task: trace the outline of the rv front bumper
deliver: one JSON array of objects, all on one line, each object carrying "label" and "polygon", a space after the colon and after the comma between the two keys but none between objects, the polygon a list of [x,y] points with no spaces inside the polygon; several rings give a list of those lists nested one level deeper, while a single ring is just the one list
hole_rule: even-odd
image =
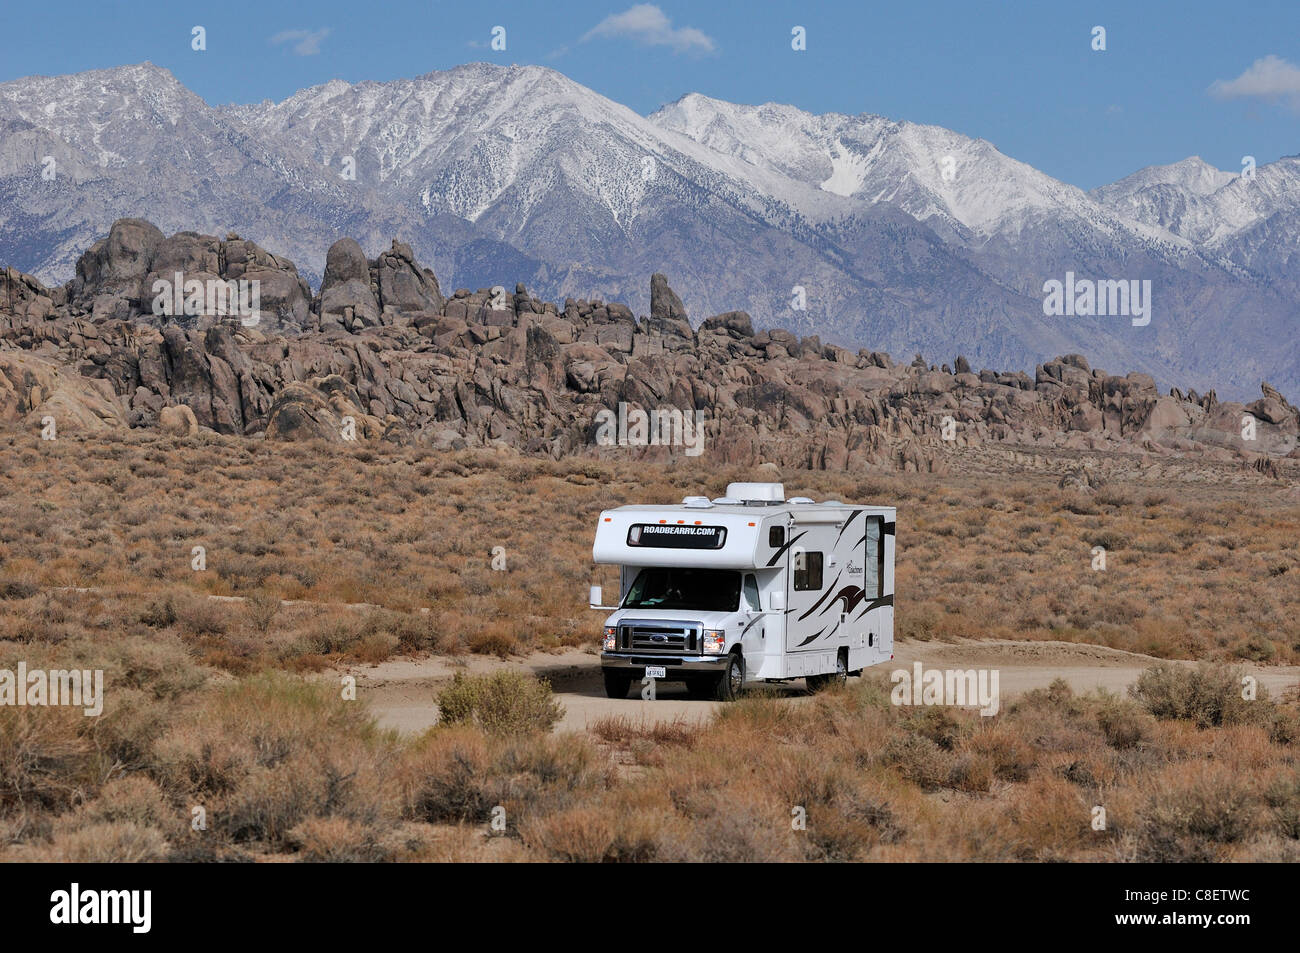
[{"label": "rv front bumper", "polygon": [[664,667],[666,671],[666,680],[671,680],[680,675],[707,673],[718,674],[725,670],[728,659],[727,655],[716,656],[712,655],[666,656],[618,652],[612,653],[606,652],[601,655],[602,669],[630,674],[639,674],[643,676],[647,665]]}]

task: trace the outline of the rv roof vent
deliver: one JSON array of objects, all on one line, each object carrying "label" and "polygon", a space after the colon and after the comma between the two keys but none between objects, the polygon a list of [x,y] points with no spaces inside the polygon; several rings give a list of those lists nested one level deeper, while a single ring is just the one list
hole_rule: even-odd
[{"label": "rv roof vent", "polygon": [[688,496],[683,499],[683,505],[692,508],[709,508],[713,505],[707,497],[699,496]]},{"label": "rv roof vent", "polygon": [[720,497],[713,500],[714,505],[741,505],[743,501],[727,497]]},{"label": "rv roof vent", "polygon": [[782,483],[729,483],[726,490],[726,497],[736,499],[748,503],[779,503],[784,501],[784,488]]},{"label": "rv roof vent", "polygon": [[814,504],[815,502],[813,499],[805,497],[795,497],[788,500],[787,502],[793,504]]}]

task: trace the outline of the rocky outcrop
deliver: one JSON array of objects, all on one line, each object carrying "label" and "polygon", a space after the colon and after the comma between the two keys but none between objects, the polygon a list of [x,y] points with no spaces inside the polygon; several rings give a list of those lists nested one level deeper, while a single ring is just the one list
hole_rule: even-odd
[{"label": "rocky outcrop", "polygon": [[361,247],[354,239],[346,238],[333,243],[328,252],[317,309],[320,317],[319,326],[321,330],[339,329],[353,331],[378,326],[380,313],[377,288],[371,278],[369,264]]},{"label": "rocky outcrop", "polygon": [[438,317],[443,311],[445,304],[436,276],[416,263],[409,246],[394,239],[391,250],[383,253],[374,261],[367,260],[359,244],[349,237],[335,243],[328,251],[320,296],[315,308],[319,316],[318,327],[324,331],[335,329],[353,331],[384,325],[410,324],[418,317]]},{"label": "rocky outcrop", "polygon": [[[877,466],[909,472],[945,472],[953,451],[993,445],[1194,455],[1223,460],[1299,457],[1300,413],[1267,383],[1251,405],[1219,401],[1214,393],[1159,393],[1149,375],[1112,375],[1074,354],[1043,362],[1032,374],[972,368],[962,355],[938,368],[919,356],[905,364],[880,351],[852,351],[783,329],[756,330],[744,311],[714,315],[692,329],[685,307],[662,274],[651,278],[651,314],[640,319],[623,303],[571,298],[561,304],[539,301],[526,288],[458,289],[445,299],[436,278],[399,242],[371,261],[356,242],[344,238],[329,249],[320,295],[310,298],[291,264],[231,235],[221,241],[189,232],[165,238],[147,223],[127,219],[83,256],[76,280],[56,290],[10,270],[0,288],[0,420],[25,424],[38,409],[52,407],[79,427],[147,427],[182,435],[201,430],[279,440],[386,441],[448,449],[505,444],[536,455],[617,454],[655,459],[707,452],[728,463],[842,469]],[[142,284],[169,268],[219,276],[266,274],[283,279],[286,326],[137,314]],[[611,443],[603,438],[601,420],[629,421],[629,411],[658,412],[655,431]]]},{"label": "rocky outcrop", "polygon": [[115,222],[106,238],[94,244],[77,262],[75,278],[65,288],[71,314],[97,319],[139,320],[158,327],[177,326],[202,329],[224,323],[257,326],[269,332],[296,333],[309,323],[311,290],[293,264],[232,233],[224,240],[194,232],[182,232],[167,238],[153,225],[141,219],[125,219]]},{"label": "rocky outcrop", "polygon": [[50,432],[56,439],[59,434],[93,433],[126,428],[126,415],[122,399],[105,380],[82,377],[74,368],[32,353],[0,350],[0,426],[18,426],[35,431],[43,431],[50,420],[54,425]]},{"label": "rocky outcrop", "polygon": [[190,407],[184,404],[180,404],[162,408],[158,415],[158,422],[159,430],[170,435],[185,437],[192,436],[198,433],[199,427],[196,417]]}]

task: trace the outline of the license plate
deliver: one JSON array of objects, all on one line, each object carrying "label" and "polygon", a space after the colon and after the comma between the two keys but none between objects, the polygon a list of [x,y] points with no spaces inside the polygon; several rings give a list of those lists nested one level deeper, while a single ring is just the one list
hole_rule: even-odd
[{"label": "license plate", "polygon": [[645,677],[660,679],[666,678],[666,667],[662,666],[646,666],[645,673]]}]

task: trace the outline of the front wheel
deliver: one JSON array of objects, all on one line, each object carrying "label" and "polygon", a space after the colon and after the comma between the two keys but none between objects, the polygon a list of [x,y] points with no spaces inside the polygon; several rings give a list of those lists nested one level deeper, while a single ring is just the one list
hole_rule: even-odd
[{"label": "front wheel", "polygon": [[728,656],[727,666],[717,682],[715,696],[717,701],[731,701],[736,699],[740,694],[744,681],[744,662],[741,656],[734,653]]},{"label": "front wheel", "polygon": [[610,699],[625,699],[632,681],[631,677],[619,674],[615,672],[605,671],[603,675],[606,694]]}]

